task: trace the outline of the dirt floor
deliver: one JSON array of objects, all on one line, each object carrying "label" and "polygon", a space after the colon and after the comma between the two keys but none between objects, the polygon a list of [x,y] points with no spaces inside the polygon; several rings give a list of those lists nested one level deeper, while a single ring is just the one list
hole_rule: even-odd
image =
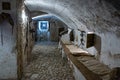
[{"label": "dirt floor", "polygon": [[67,60],[63,60],[60,53],[59,52],[58,48],[56,47],[58,47],[58,43],[54,42],[38,42],[40,43],[36,43],[32,52],[32,63],[31,61],[30,65],[27,66],[25,70],[23,80],[74,80],[73,74],[71,68],[70,68],[68,63]]}]

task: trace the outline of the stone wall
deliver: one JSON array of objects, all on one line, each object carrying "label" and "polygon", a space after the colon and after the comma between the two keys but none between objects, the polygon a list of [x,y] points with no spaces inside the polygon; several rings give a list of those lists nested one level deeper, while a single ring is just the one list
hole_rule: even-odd
[{"label": "stone wall", "polygon": [[[14,25],[12,26],[9,22],[8,20],[7,22],[8,17],[4,18],[3,20],[0,18],[1,19],[0,24],[0,36],[1,34],[0,39],[0,80],[5,79],[13,79],[13,80],[17,78],[17,59],[16,44],[16,0],[0,0],[0,14],[4,13],[2,12],[9,14],[10,14],[11,18],[13,19]],[[11,9],[9,10],[3,10],[2,7],[2,2],[10,2],[11,6]]]}]

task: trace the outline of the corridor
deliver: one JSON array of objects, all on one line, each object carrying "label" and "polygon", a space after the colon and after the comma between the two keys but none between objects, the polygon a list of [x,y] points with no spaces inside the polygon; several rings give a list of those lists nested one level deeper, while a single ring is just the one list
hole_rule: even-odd
[{"label": "corridor", "polygon": [[56,42],[41,42],[43,43],[38,42],[40,43],[36,43],[33,49],[32,54],[32,60],[28,66],[27,66],[25,70],[24,77],[22,80],[74,80],[73,73],[72,75],[72,70],[71,70],[67,61],[68,60],[63,60],[60,53],[59,52],[58,47],[57,49],[58,45]]},{"label": "corridor", "polygon": [[120,80],[120,0],[0,0],[0,80]]}]

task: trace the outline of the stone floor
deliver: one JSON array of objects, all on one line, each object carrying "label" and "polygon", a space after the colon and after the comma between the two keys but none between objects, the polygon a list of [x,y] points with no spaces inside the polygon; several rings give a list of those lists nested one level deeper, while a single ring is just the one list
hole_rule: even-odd
[{"label": "stone floor", "polygon": [[34,47],[33,51],[32,52],[32,63],[31,61],[30,65],[27,66],[25,70],[23,79],[21,80],[74,80],[73,74],[71,69],[70,68],[68,63],[67,60],[63,60],[61,57],[61,53],[60,55],[58,48],[57,50],[58,45],[57,47],[58,44],[54,42],[46,42],[42,43],[37,43]]}]

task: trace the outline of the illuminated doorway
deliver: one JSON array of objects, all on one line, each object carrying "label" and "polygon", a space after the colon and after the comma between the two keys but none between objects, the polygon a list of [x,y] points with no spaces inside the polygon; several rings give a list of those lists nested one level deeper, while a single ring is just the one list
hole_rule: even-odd
[{"label": "illuminated doorway", "polygon": [[38,41],[49,41],[50,32],[49,31],[49,21],[38,21]]}]

